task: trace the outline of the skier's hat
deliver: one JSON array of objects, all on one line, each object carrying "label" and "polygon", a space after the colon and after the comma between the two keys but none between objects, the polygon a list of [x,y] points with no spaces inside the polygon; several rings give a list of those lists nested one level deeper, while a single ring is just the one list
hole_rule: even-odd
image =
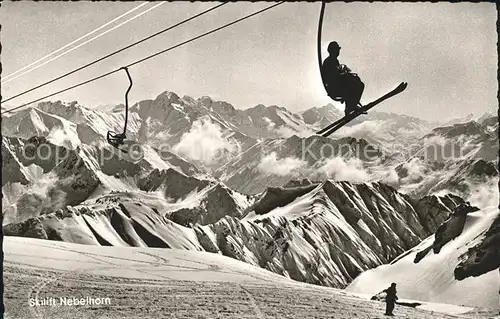
[{"label": "skier's hat", "polygon": [[332,41],[328,46],[328,52],[331,53],[333,51],[340,50],[341,48],[339,44],[335,41]]}]

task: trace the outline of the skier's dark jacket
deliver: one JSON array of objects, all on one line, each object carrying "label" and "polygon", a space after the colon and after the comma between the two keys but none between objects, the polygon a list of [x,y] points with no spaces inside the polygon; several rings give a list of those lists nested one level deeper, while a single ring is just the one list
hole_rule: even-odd
[{"label": "skier's dark jacket", "polygon": [[326,87],[329,94],[335,96],[336,96],[340,93],[339,87],[342,73],[341,71],[342,69],[338,59],[332,56],[328,56],[324,61],[322,66],[322,70]]},{"label": "skier's dark jacket", "polygon": [[392,286],[383,291],[384,292],[386,292],[386,301],[390,302],[394,302],[398,299],[396,295],[396,288]]},{"label": "skier's dark jacket", "polygon": [[351,75],[351,70],[345,65],[339,63],[338,59],[332,56],[328,56],[324,61],[322,67],[322,71],[326,87],[328,92],[331,97],[337,97],[342,95],[343,87],[343,77]]}]

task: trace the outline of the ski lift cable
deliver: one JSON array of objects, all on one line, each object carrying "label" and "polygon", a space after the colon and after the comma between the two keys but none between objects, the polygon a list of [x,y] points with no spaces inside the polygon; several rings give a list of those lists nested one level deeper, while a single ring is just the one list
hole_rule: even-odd
[{"label": "ski lift cable", "polygon": [[[159,35],[175,28],[183,24],[195,19],[216,9],[224,5],[228,4],[228,1],[218,5],[197,14],[176,24],[171,26],[156,33],[115,51],[96,60],[77,68],[58,77],[36,86],[30,89],[20,93],[7,99],[1,102],[4,103],[14,99],[28,93],[52,83],[68,76],[86,68],[117,54],[137,45]],[[164,2],[160,3],[163,4]]]},{"label": "ski lift cable", "polygon": [[130,18],[111,28],[95,36],[60,54],[36,66],[35,67],[15,76],[3,82],[8,83],[39,68],[77,49],[91,42],[122,26],[132,21],[164,4],[166,2],[161,2],[150,8]]},{"label": "ski lift cable", "polygon": [[142,59],[127,65],[129,67],[145,61],[152,58],[169,51],[181,46],[189,43],[206,36],[221,30],[235,24],[254,16],[259,14],[285,3],[285,0],[278,3],[260,10],[229,23],[217,28],[202,34],[191,39],[178,44],[167,49],[161,51]]},{"label": "ski lift cable", "polygon": [[93,34],[100,30],[117,21],[127,15],[137,10],[147,4],[149,4],[145,2],[134,8],[117,17],[95,29],[91,31],[77,39],[50,53],[39,59],[14,72],[6,76],[2,79],[2,83],[10,79],[9,78],[25,70],[51,56],[76,43],[92,34]]},{"label": "ski lift cable", "polygon": [[285,3],[285,1],[282,1],[275,4],[262,9],[226,24],[222,26],[180,43],[161,51],[122,67],[90,79],[86,81],[79,83],[65,89],[49,94],[45,96],[21,105],[16,107],[11,108],[2,112],[1,114],[14,111],[23,107],[42,100],[53,96],[70,90],[92,82],[110,75],[115,73],[121,70],[135,65],[142,62],[179,47],[211,34],[221,30],[235,24],[245,20],[276,7]]}]

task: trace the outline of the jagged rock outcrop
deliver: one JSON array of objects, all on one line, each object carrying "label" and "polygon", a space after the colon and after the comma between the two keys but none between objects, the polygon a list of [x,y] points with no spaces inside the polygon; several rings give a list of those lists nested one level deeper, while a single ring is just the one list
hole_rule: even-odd
[{"label": "jagged rock outcrop", "polygon": [[468,251],[463,256],[465,259],[458,264],[454,271],[455,279],[462,280],[469,277],[477,277],[496,269],[500,268],[500,216],[491,224],[491,226],[485,233],[480,243],[468,249]]},{"label": "jagged rock outcrop", "polygon": [[466,206],[459,206],[451,213],[449,218],[442,224],[438,228],[435,233],[435,239],[432,247],[435,254],[438,254],[443,246],[444,246],[450,241],[458,237],[462,232],[464,228],[468,213],[480,210],[476,207]]},{"label": "jagged rock outcrop", "polygon": [[[44,173],[48,173],[53,169],[62,161],[75,152],[75,151],[62,146],[55,145],[42,136],[34,136],[28,139],[24,139],[14,137],[2,136],[2,153],[7,159],[2,168],[5,171],[8,166],[14,163],[18,163],[19,171],[22,171],[30,166],[35,166],[41,168]],[[3,175],[3,184],[15,181],[10,179],[11,178],[9,174]]]},{"label": "jagged rock outcrop", "polygon": [[420,223],[427,233],[432,233],[448,218],[448,214],[443,214],[443,212],[452,212],[455,207],[464,201],[459,197],[453,194],[449,194],[441,197],[435,196],[427,196],[417,201],[410,199],[415,207],[418,215]]},{"label": "jagged rock outcrop", "polygon": [[439,226],[435,232],[434,236],[434,240],[433,244],[426,249],[421,251],[416,254],[415,258],[414,263],[420,262],[428,253],[432,249],[435,254],[439,254],[442,247],[452,240],[460,236],[464,228],[467,218],[467,214],[474,212],[479,210],[479,208],[467,205],[461,204],[454,209],[449,215],[447,219]]},{"label": "jagged rock outcrop", "polygon": [[391,282],[397,283],[399,296],[410,299],[440,303],[454,303],[474,307],[482,307],[493,308],[498,306],[498,286],[499,248],[500,210],[495,205],[475,211],[472,207],[461,212],[457,210],[436,233],[428,237],[418,245],[400,255],[388,265],[383,265],[362,274],[358,277],[346,289],[351,292],[373,294],[385,289]]}]

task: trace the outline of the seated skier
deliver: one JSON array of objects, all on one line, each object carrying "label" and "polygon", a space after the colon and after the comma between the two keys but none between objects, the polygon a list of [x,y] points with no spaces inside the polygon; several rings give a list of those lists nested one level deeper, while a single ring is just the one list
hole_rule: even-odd
[{"label": "seated skier", "polygon": [[[339,63],[338,58],[341,48],[337,42],[334,41],[329,44],[328,48],[329,56],[324,61],[322,65],[321,71],[323,75],[327,92],[328,94],[333,100],[345,103],[345,116],[357,110],[358,105],[361,107],[360,100],[364,90],[364,84],[358,76],[358,75],[354,73],[345,65]],[[367,112],[362,112],[362,114],[367,114]]]}]

